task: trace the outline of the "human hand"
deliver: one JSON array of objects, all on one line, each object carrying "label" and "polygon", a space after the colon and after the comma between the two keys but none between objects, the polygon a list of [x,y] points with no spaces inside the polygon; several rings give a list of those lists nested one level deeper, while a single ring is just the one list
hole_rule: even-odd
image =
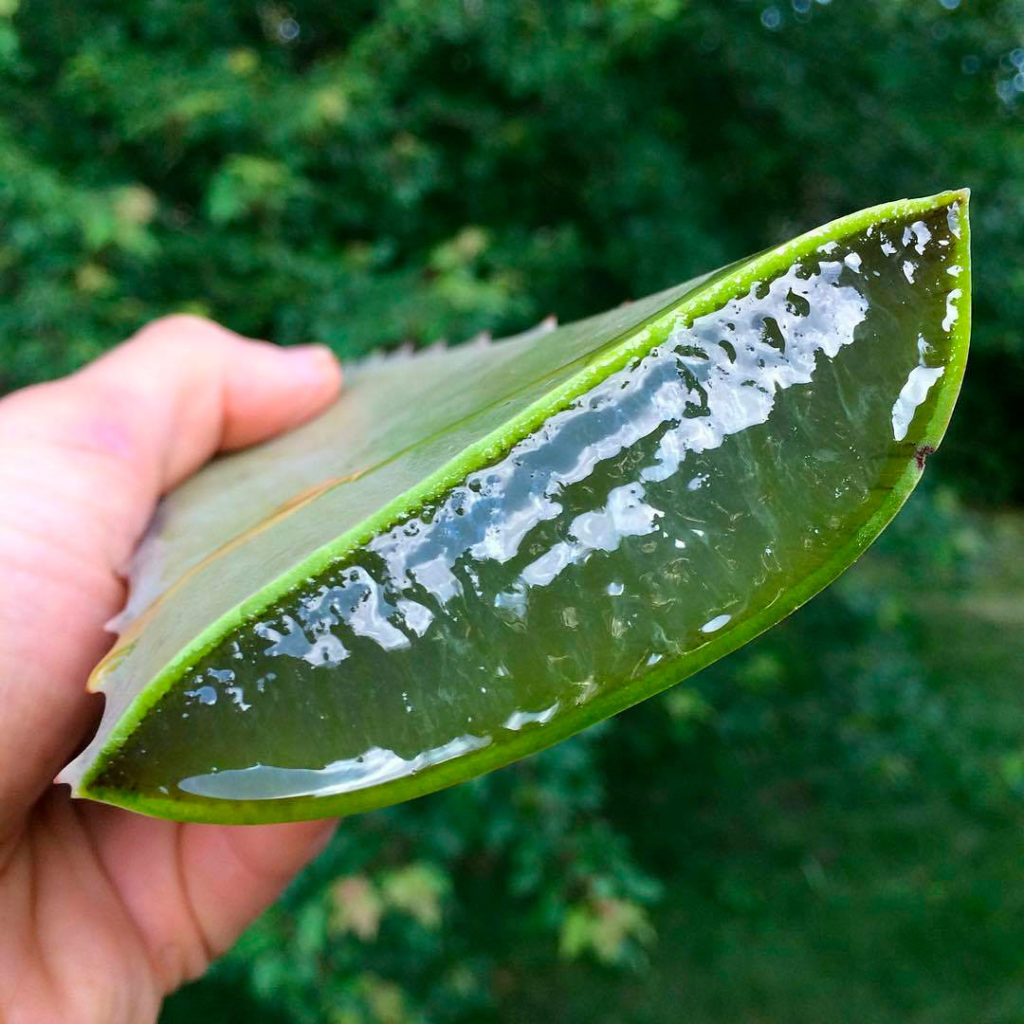
[{"label": "human hand", "polygon": [[85,691],[86,676],[112,642],[103,627],[125,601],[124,571],[160,495],[189,475],[218,451],[241,448],[287,430],[318,412],[334,398],[340,386],[340,368],[324,348],[283,349],[247,340],[196,317],[174,317],[151,324],[136,337],[71,377],[19,391],[0,401],[0,1021],[17,1022],[135,1023],[156,1017],[163,996],[202,971],[280,891],[294,872],[326,844],[333,822],[233,827],[171,823],[68,797],[67,787],[52,785],[52,778],[81,744],[98,714],[98,701]]}]

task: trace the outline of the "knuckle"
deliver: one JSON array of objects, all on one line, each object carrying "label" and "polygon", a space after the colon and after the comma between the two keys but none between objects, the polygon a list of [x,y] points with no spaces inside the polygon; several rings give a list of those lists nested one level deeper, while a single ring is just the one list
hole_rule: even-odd
[{"label": "knuckle", "polygon": [[226,340],[234,336],[231,333],[211,320],[195,314],[177,313],[162,317],[147,324],[136,333],[135,339],[141,341],[165,343],[170,341],[176,343],[200,341],[206,343]]}]

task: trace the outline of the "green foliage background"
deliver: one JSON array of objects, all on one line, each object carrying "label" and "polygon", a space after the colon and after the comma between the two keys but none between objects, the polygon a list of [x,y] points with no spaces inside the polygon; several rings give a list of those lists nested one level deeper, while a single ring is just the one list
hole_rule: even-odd
[{"label": "green foliage background", "polygon": [[349,358],[381,345],[514,332],[553,312],[566,321],[671,284],[865,204],[962,185],[974,188],[975,337],[965,390],[948,441],[928,471],[941,485],[915,498],[878,550],[840,584],[763,640],[668,694],[527,762],[442,795],[346,822],[331,848],[211,976],[168,1004],[166,1020],[366,1021],[779,1019],[1024,1020],[1022,607],[1024,535],[1013,515],[962,511],[1024,499],[1024,443],[1014,415],[1024,363],[1024,124],[1024,4],[1019,0],[505,0],[391,0],[382,3],[0,0],[0,391],[69,371],[155,316],[188,309],[281,343],[323,339]]}]

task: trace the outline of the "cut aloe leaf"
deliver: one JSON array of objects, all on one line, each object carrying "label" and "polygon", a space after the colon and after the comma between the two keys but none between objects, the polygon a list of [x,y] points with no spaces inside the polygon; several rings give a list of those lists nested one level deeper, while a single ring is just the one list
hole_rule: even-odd
[{"label": "cut aloe leaf", "polygon": [[946,427],[962,379],[968,342],[970,280],[966,191],[863,210],[714,274],[580,323],[500,342],[369,361],[351,370],[343,398],[321,419],[277,441],[212,464],[165,500],[138,557],[120,639],[91,682],[107,699],[99,733],[62,776],[77,794],[172,819],[242,823],[306,818],[375,808],[455,784],[549,745],[684,678],[746,642],[794,610],[853,562],[904,503]]}]

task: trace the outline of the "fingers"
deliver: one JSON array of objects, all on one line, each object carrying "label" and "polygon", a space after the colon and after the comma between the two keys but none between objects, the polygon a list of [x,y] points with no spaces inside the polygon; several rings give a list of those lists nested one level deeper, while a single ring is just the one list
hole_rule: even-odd
[{"label": "fingers", "polygon": [[190,902],[212,955],[218,956],[229,948],[252,919],[278,896],[297,871],[325,847],[338,823],[334,820],[275,825],[235,827],[187,825],[181,837],[182,861]]},{"label": "fingers", "polygon": [[118,609],[124,597],[118,573],[127,563],[159,497],[218,451],[255,443],[310,418],[336,397],[341,374],[331,354],[318,346],[286,349],[248,340],[197,317],[176,317],[158,322],[74,376],[16,393],[0,401],[0,569],[4,580],[0,600],[0,821],[36,798],[68,756],[93,712],[84,693],[85,678],[110,641],[102,626]]},{"label": "fingers", "polygon": [[96,853],[136,926],[165,992],[200,974],[212,960],[226,951],[250,922],[277,897],[298,870],[324,848],[337,823],[331,820],[260,826],[184,825],[151,819],[102,805],[85,807],[92,826]]}]

